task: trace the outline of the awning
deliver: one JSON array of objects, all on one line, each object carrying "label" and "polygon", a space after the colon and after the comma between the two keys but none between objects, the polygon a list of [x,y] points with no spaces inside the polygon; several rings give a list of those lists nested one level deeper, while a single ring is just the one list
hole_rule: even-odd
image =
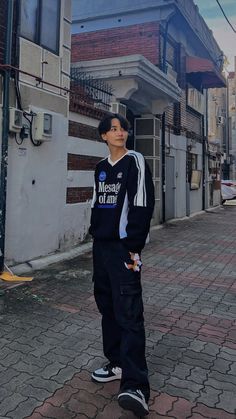
[{"label": "awning", "polygon": [[195,76],[201,79],[202,87],[206,89],[211,88],[222,87],[226,87],[226,80],[212,61],[204,58],[193,56],[186,56],[186,73],[193,75],[191,76],[197,75]]}]

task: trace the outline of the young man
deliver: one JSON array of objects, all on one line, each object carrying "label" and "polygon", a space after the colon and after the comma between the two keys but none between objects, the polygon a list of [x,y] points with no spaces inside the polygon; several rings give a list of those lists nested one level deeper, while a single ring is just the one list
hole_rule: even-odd
[{"label": "young man", "polygon": [[122,408],[133,411],[137,416],[148,415],[148,401],[150,392],[145,354],[145,337],[142,294],[140,275],[141,262],[140,255],[145,243],[148,234],[154,206],[154,189],[150,171],[142,155],[134,151],[129,151],[126,147],[129,125],[128,120],[117,114],[111,114],[101,121],[98,128],[101,138],[106,141],[110,152],[109,156],[98,163],[95,172],[95,184],[92,209],[90,232],[94,239],[93,251],[94,271],[94,295],[99,310],[102,316],[103,350],[110,364],[93,372],[92,379],[98,382],[107,382],[115,380],[121,380],[118,402]]}]

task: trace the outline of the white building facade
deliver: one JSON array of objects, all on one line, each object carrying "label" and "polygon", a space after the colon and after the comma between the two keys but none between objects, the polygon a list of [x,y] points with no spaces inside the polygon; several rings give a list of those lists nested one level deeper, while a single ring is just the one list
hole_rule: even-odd
[{"label": "white building facade", "polygon": [[[18,68],[12,70],[9,103],[11,109],[10,117],[20,115],[20,120],[14,122],[10,119],[8,149],[7,189],[6,212],[5,251],[5,258],[8,264],[13,264],[33,259],[59,250],[70,227],[68,223],[68,210],[66,202],[69,101],[71,38],[71,0],[51,0],[47,2],[36,1],[32,2],[23,0],[20,2],[19,21],[14,21],[19,30],[13,40],[16,44],[16,51],[18,62]],[[0,96],[3,97],[3,90]]]}]

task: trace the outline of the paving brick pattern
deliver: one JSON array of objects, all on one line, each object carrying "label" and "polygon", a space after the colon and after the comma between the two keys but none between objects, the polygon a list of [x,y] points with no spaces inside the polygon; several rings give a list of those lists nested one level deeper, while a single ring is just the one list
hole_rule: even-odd
[{"label": "paving brick pattern", "polygon": [[[143,289],[147,338],[147,358],[149,367],[151,388],[150,411],[149,419],[170,418],[176,419],[199,418],[236,419],[236,207],[224,207],[197,216],[190,219],[169,224],[152,232],[152,240],[143,253]],[[0,316],[0,419],[41,419],[45,418],[58,419],[134,419],[133,414],[121,410],[117,403],[118,381],[105,385],[91,382],[90,375],[94,368],[105,362],[102,352],[100,318],[93,297],[91,277],[91,253],[34,272],[34,282],[5,291],[5,307]]]}]

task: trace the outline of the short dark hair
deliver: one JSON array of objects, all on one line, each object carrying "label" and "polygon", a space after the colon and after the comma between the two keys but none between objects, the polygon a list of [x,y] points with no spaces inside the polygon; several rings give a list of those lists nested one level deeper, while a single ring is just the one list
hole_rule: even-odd
[{"label": "short dark hair", "polygon": [[110,114],[102,119],[99,124],[98,129],[99,135],[105,134],[109,131],[110,131],[112,125],[112,121],[114,118],[119,120],[121,126],[124,130],[128,132],[130,127],[129,121],[121,115],[119,114]]}]

